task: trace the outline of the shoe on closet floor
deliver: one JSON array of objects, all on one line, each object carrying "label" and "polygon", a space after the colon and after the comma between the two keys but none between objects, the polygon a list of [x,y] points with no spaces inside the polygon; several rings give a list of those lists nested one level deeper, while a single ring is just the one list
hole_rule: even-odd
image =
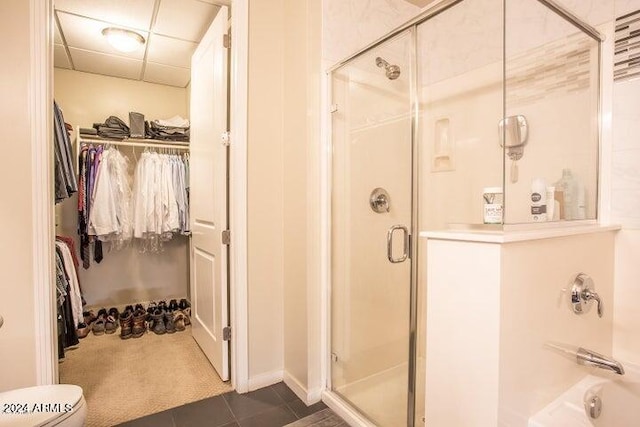
[{"label": "shoe on closet floor", "polygon": [[103,335],[105,332],[105,326],[107,315],[108,317],[107,311],[105,308],[101,308],[98,313],[97,319],[96,320],[93,324],[92,330],[93,330],[94,335],[99,336],[99,335]]},{"label": "shoe on closet floor", "polygon": [[164,317],[165,327],[167,333],[171,334],[176,332],[176,329],[174,321],[174,315],[173,311],[169,310],[164,313]]},{"label": "shoe on closet floor", "polygon": [[151,329],[155,334],[160,335],[164,334],[166,332],[165,321],[164,323],[165,312],[159,308],[156,309],[151,316],[152,320],[152,324]]},{"label": "shoe on closet floor", "polygon": [[92,324],[97,318],[97,317],[92,309],[88,311],[84,311],[83,314],[84,322],[87,326],[91,326]]},{"label": "shoe on closet floor", "polygon": [[157,308],[161,310],[163,312],[164,312],[168,309],[166,301],[163,300],[158,303],[158,307]]},{"label": "shoe on closet floor", "polygon": [[179,308],[185,316],[185,325],[189,325],[191,322],[190,323],[191,310],[191,306],[189,302],[185,299],[181,299],[179,304]]},{"label": "shoe on closet floor", "polygon": [[171,311],[176,311],[180,308],[179,307],[178,303],[176,299],[171,299],[169,304],[168,309]]},{"label": "shoe on closet floor", "polygon": [[110,334],[115,333],[118,327],[119,312],[114,306],[108,310],[108,315],[105,322],[105,333]]},{"label": "shoe on closet floor", "polygon": [[186,316],[183,312],[179,310],[179,311],[175,312],[173,322],[174,320],[175,329],[180,332],[185,330],[186,328],[185,320]]},{"label": "shoe on closet floor", "polygon": [[78,324],[76,332],[79,339],[83,339],[84,338],[90,333],[91,329],[91,325],[87,325],[86,323],[82,322]]},{"label": "shoe on closet floor", "polygon": [[119,315],[119,320],[121,331],[120,335],[121,339],[126,339],[131,338],[132,334],[133,320],[133,315],[132,311],[125,309],[125,311]]},{"label": "shoe on closet floor", "polygon": [[158,305],[155,301],[151,301],[148,305],[147,310],[146,308],[147,316],[147,321],[151,321],[151,316],[158,306]]},{"label": "shoe on closet floor", "polygon": [[139,338],[143,336],[147,329],[146,324],[146,312],[144,309],[140,310],[141,309],[137,309],[133,314],[133,318],[132,333],[133,338]]}]

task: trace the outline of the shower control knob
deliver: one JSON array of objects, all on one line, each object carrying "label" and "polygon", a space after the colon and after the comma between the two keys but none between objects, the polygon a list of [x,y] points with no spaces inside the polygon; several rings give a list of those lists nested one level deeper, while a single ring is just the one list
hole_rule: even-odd
[{"label": "shower control knob", "polygon": [[574,278],[570,292],[570,303],[575,314],[582,314],[588,312],[593,302],[595,302],[597,306],[597,313],[599,317],[603,317],[603,305],[600,296],[595,291],[595,286],[591,277],[584,273],[580,273]]},{"label": "shower control knob", "polygon": [[373,211],[377,213],[384,213],[389,212],[390,208],[390,197],[386,190],[382,188],[375,188],[372,192],[370,196],[370,206]]}]

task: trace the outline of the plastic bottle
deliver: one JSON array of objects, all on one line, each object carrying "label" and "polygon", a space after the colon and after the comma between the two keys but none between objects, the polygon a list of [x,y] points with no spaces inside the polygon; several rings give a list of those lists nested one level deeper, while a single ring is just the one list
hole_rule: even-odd
[{"label": "plastic bottle", "polygon": [[565,168],[561,179],[555,183],[556,190],[557,190],[563,193],[562,201],[563,205],[562,210],[564,217],[559,219],[571,220],[576,218],[576,199],[575,195],[576,191],[576,182],[570,169]]},{"label": "plastic bottle", "polygon": [[530,198],[531,217],[534,222],[542,222],[547,221],[546,190],[546,184],[543,178],[536,178],[532,180]]},{"label": "plastic bottle", "polygon": [[575,211],[573,219],[578,220],[582,220],[586,219],[586,200],[585,187],[581,181],[575,181],[574,191]]},{"label": "plastic bottle", "polygon": [[557,203],[555,200],[555,187],[551,186],[546,188],[546,195],[547,221],[554,221],[555,213],[555,204]]}]

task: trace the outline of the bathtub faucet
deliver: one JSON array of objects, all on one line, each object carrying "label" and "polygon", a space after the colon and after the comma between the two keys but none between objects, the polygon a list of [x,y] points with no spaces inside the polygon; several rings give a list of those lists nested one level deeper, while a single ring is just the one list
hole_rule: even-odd
[{"label": "bathtub faucet", "polygon": [[603,369],[612,371],[619,375],[624,375],[625,371],[623,366],[615,360],[593,351],[580,347],[577,351],[576,357],[578,365],[593,366]]}]

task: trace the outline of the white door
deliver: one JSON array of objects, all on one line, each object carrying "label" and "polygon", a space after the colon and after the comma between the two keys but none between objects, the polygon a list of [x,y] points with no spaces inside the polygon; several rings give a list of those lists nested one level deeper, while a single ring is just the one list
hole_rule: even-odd
[{"label": "white door", "polygon": [[192,237],[190,251],[191,274],[190,287],[192,306],[192,334],[224,382],[229,379],[229,347],[223,336],[223,330],[228,324],[228,294],[227,290],[228,264],[228,251],[222,240],[222,233],[227,226],[227,149],[222,142],[222,135],[227,129],[227,51],[222,41],[227,31],[228,7],[222,7],[192,57],[190,114],[191,118],[190,200]]}]

